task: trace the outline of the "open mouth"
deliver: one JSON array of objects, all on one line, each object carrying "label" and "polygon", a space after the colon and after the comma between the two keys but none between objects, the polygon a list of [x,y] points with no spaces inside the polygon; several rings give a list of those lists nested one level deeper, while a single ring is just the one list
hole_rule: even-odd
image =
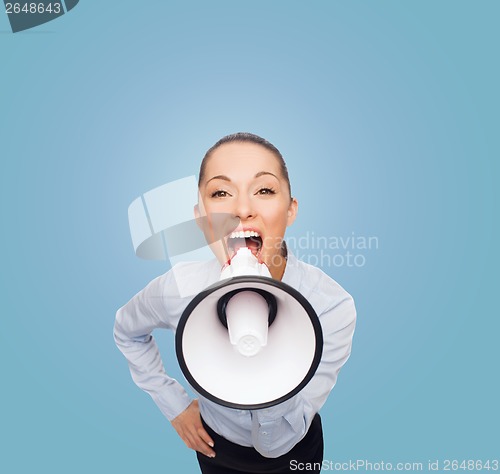
[{"label": "open mouth", "polygon": [[246,231],[235,231],[230,234],[227,241],[229,251],[230,251],[233,256],[241,247],[246,247],[257,257],[262,248],[262,238],[258,232],[254,231]]}]

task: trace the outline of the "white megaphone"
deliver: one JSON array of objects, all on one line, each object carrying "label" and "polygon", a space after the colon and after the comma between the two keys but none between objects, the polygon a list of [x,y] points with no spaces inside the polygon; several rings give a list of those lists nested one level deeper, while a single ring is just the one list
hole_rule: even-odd
[{"label": "white megaphone", "polygon": [[267,266],[260,263],[248,248],[242,247],[223,270],[220,281],[204,290],[191,301],[181,316],[176,333],[176,353],[183,374],[194,389],[202,396],[220,405],[240,409],[257,409],[270,407],[286,400],[298,393],[310,380],[318,367],[322,354],[323,342],[321,326],[315,311],[306,299],[296,290],[283,282],[272,279]]}]

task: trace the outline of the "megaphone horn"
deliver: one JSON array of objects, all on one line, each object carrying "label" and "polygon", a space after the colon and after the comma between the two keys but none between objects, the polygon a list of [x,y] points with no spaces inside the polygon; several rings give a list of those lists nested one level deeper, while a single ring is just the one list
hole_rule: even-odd
[{"label": "megaphone horn", "polygon": [[[323,345],[321,325],[315,311],[305,297],[289,285],[269,277],[254,274],[234,276],[218,282],[198,294],[187,306],[180,319],[176,334],[176,353],[182,372],[196,392],[215,403],[232,408],[243,409],[257,409],[266,408],[282,402],[297,394],[312,378],[320,362]],[[249,250],[241,248],[238,253]]]}]

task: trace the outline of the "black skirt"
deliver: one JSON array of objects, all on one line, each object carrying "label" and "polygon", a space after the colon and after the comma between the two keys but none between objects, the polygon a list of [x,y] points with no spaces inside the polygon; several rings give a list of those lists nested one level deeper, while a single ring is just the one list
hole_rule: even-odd
[{"label": "black skirt", "polygon": [[240,473],[251,474],[275,474],[296,472],[298,463],[308,463],[308,473],[320,473],[324,449],[322,428],[320,415],[316,414],[305,437],[287,453],[277,458],[268,458],[263,456],[253,448],[240,446],[227,440],[216,433],[202,420],[203,426],[214,441],[216,454],[215,458],[210,458],[200,453],[196,453],[202,474],[236,474]]}]

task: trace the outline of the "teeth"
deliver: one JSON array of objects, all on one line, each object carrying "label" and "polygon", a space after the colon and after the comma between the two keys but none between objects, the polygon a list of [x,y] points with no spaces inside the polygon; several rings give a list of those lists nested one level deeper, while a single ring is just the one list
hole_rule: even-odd
[{"label": "teeth", "polygon": [[243,238],[256,237],[260,237],[260,235],[258,232],[252,231],[237,231],[231,233],[230,238]]}]

